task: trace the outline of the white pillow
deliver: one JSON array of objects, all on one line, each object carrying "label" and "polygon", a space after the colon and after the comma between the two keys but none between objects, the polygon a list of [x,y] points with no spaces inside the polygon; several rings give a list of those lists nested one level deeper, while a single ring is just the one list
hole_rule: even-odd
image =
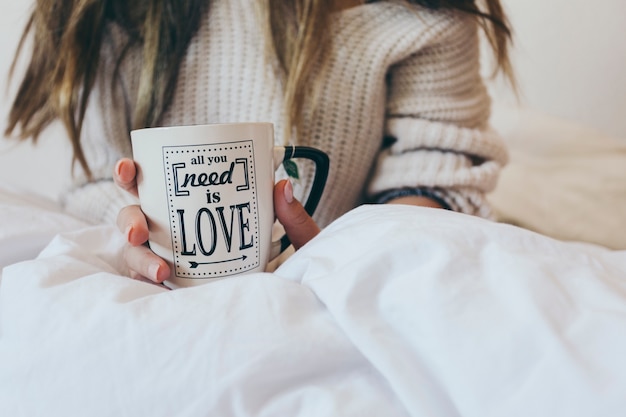
[{"label": "white pillow", "polygon": [[492,124],[503,136],[509,145],[511,161],[503,171],[498,187],[489,198],[501,221],[515,224],[559,239],[589,242],[616,249],[626,249],[626,140],[620,141],[589,128],[528,109],[496,107],[492,119]]}]

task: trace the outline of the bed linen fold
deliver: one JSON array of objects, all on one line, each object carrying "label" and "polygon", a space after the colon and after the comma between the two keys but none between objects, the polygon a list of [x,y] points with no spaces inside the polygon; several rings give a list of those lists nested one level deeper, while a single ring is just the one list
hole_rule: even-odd
[{"label": "bed linen fold", "polygon": [[272,273],[254,274],[215,281],[200,287],[172,291],[126,278],[121,258],[122,238],[113,227],[86,227],[56,237],[37,258],[5,267],[0,285],[0,415],[127,416],[423,416],[555,416],[624,415],[626,383],[626,253],[586,244],[565,243],[522,229],[448,211],[399,206],[363,206],[340,218]]}]

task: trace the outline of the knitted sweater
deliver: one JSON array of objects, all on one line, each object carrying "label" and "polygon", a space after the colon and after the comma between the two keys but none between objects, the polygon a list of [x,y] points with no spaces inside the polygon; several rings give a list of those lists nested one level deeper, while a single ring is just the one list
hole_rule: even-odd
[{"label": "knitted sweater", "polygon": [[[480,76],[478,32],[475,20],[461,13],[433,11],[416,6],[412,10],[394,3],[374,2],[338,12],[333,17],[333,50],[322,77],[315,117],[306,116],[299,143],[319,148],[329,155],[331,163],[327,185],[315,218],[322,227],[364,201],[364,197],[403,187],[426,187],[456,210],[485,217],[492,215],[483,194],[494,188],[499,171],[506,162],[506,151],[499,138],[487,125],[490,102]],[[248,0],[214,0],[190,44],[181,67],[173,100],[162,120],[162,125],[173,125],[252,121],[269,121],[275,124],[276,142],[281,144],[284,121],[282,86],[266,56],[263,35]],[[130,51],[121,65],[119,80],[112,91],[110,84],[115,63],[112,57],[124,34],[111,24],[102,51],[101,75],[91,96],[82,133],[82,145],[96,181],[88,183],[80,171],[75,172],[76,182],[64,199],[67,210],[94,222],[113,222],[122,206],[135,202],[131,196],[117,189],[112,182],[113,167],[120,157],[132,155],[129,137],[130,119],[139,81],[141,53],[137,50]],[[306,167],[296,186],[296,195],[302,199],[312,178]]]}]

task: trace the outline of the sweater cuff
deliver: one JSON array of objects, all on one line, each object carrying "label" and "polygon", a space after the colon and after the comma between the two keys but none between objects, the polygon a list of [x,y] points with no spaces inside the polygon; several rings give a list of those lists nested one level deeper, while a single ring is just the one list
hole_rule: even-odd
[{"label": "sweater cuff", "polygon": [[412,195],[429,197],[438,202],[444,208],[452,211],[476,216],[491,220],[495,220],[495,216],[491,207],[486,198],[485,193],[475,189],[466,187],[456,188],[422,187],[406,187],[385,191],[380,193],[370,200],[371,203],[385,203],[397,197],[408,196]]},{"label": "sweater cuff", "polygon": [[406,187],[387,191],[379,194],[373,198],[373,203],[380,204],[387,203],[392,200],[398,198],[410,196],[426,197],[438,203],[443,209],[452,210],[450,202],[446,200],[445,192],[432,188],[422,187],[412,188]]},{"label": "sweater cuff", "polygon": [[129,193],[121,189],[111,180],[102,180],[95,182],[86,184],[76,188],[67,193],[63,196],[62,201],[65,211],[75,216],[93,224],[115,224],[120,210],[124,207],[130,205],[139,204],[139,200]]}]

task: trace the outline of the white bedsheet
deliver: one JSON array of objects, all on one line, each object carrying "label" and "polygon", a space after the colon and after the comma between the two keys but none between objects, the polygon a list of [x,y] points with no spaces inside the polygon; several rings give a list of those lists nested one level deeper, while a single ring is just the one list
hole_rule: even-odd
[{"label": "white bedsheet", "polygon": [[407,416],[623,416],[626,403],[626,252],[557,241],[525,230],[446,211],[408,207],[361,207],[338,220],[273,273],[255,274],[213,282],[201,287],[171,291],[125,278],[120,261],[121,236],[111,227],[82,227],[56,238],[37,258],[4,268],[0,289],[0,416]]},{"label": "white bedsheet", "polygon": [[34,258],[45,248],[54,236],[61,232],[75,230],[85,227],[87,224],[63,212],[58,204],[50,199],[15,188],[0,184],[0,278],[2,268],[13,263]]}]

